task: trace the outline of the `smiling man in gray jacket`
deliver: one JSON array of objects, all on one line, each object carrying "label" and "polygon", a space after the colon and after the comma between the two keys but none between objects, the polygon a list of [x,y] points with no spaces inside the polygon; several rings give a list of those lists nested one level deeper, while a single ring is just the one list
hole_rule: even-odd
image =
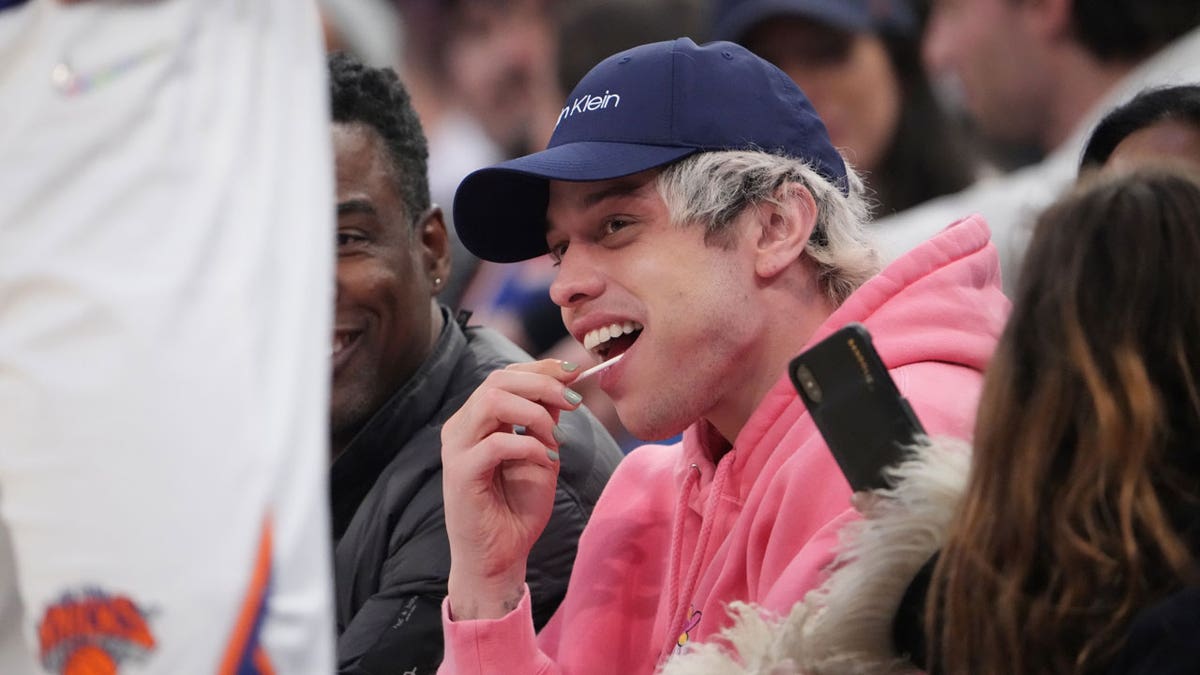
[{"label": "smiling man in gray jacket", "polygon": [[[445,595],[450,558],[443,513],[440,428],[490,372],[530,358],[498,333],[467,325],[433,299],[449,274],[449,242],[441,210],[430,203],[426,172],[426,141],[407,94],[391,70],[371,68],[340,54],[330,61],[337,190],[337,299],[332,350],[331,439],[334,456],[331,475],[339,670],[343,673],[388,673],[415,675],[434,672],[442,657],[441,601]],[[582,410],[561,415],[561,469],[551,523],[533,550],[527,580],[534,598],[534,613],[539,625],[549,619],[565,593],[579,537],[595,503],[621,455],[614,441],[590,414]]]}]

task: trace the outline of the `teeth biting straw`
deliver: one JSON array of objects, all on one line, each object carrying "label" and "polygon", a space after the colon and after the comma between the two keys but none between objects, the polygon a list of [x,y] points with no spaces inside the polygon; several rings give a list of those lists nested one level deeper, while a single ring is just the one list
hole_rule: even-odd
[{"label": "teeth biting straw", "polygon": [[587,369],[578,376],[572,383],[573,384],[577,383],[595,374],[604,370],[620,361],[624,355],[623,353]]}]

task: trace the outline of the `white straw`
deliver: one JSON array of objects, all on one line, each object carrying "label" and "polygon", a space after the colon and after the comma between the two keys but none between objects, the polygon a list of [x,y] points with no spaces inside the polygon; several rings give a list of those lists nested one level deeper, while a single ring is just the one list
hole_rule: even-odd
[{"label": "white straw", "polygon": [[625,354],[624,352],[608,360],[600,363],[587,369],[578,376],[572,383],[573,384],[577,383],[613,365],[622,359]]}]

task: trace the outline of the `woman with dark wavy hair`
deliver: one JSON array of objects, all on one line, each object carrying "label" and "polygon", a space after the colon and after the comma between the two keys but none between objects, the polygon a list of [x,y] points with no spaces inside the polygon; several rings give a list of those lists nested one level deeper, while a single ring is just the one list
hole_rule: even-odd
[{"label": "woman with dark wavy hair", "polygon": [[[941,670],[950,674],[1160,672],[1183,665],[1154,640],[1174,638],[1176,649],[1195,642],[1200,614],[1200,323],[1200,186],[1192,175],[1146,170],[1089,182],[1042,214],[1027,256],[1014,309],[989,370],[977,420],[973,462],[965,492],[933,576],[928,633]],[[1143,657],[1160,659],[1156,666],[1131,667]],[[1190,630],[1168,618],[1191,620]]]}]

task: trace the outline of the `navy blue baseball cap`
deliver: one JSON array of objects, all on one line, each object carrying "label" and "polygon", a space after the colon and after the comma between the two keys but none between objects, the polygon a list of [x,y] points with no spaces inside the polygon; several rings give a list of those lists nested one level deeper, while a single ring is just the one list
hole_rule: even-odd
[{"label": "navy blue baseball cap", "polygon": [[770,18],[787,16],[804,18],[853,32],[878,32],[902,35],[915,35],[918,23],[913,8],[908,0],[718,0],[712,15],[712,34],[715,39],[741,41],[750,29],[759,23]]},{"label": "navy blue baseball cap", "polygon": [[848,189],[845,164],[805,95],[785,73],[737,44],[716,41],[699,47],[688,37],[636,47],[609,57],[593,68],[568,96],[546,150],[475,171],[462,180],[454,200],[454,225],[463,244],[478,257],[497,262],[514,262],[546,253],[546,214],[549,180],[598,181],[622,177],[665,165],[702,151],[754,149],[804,160],[844,192]]}]

